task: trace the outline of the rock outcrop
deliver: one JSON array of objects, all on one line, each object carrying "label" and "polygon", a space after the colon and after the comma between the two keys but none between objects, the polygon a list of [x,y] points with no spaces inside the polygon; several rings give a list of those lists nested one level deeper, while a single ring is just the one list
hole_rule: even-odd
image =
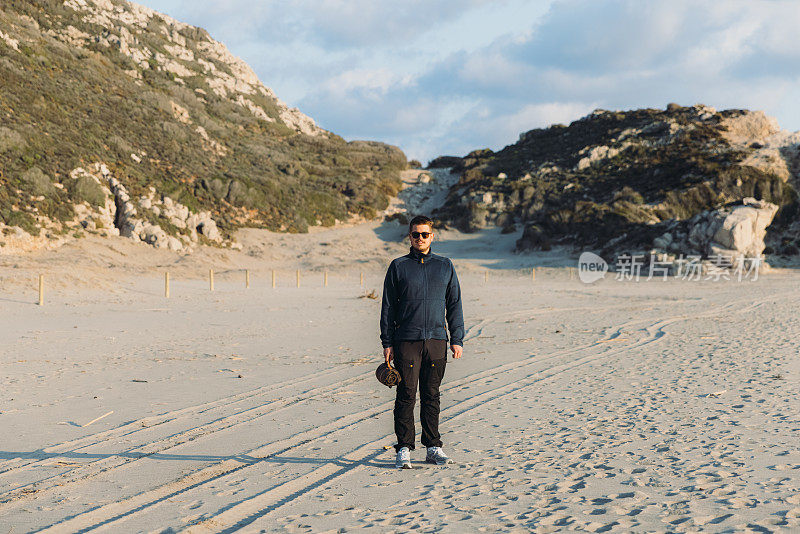
[{"label": "rock outcrop", "polygon": [[[113,226],[121,236],[144,242],[155,247],[178,251],[197,243],[200,235],[213,243],[222,243],[223,239],[214,220],[209,212],[192,212],[185,206],[173,200],[169,197],[157,198],[155,188],[150,188],[148,195],[142,196],[135,202],[130,196],[126,188],[117,178],[113,177],[105,164],[97,164],[92,167],[96,174],[90,174],[81,167],[72,172],[76,175],[101,176],[107,181],[109,193],[114,205]],[[100,214],[102,220],[108,211],[106,207]],[[167,232],[164,226],[171,229],[172,233]],[[82,223],[85,229],[89,225]]]},{"label": "rock outcrop", "polygon": [[402,172],[403,187],[383,213],[388,220],[398,220],[404,224],[417,215],[423,214],[427,215],[443,203],[449,189],[458,179],[458,175],[451,173],[449,168],[434,168],[423,171],[412,169]]},{"label": "rock outcrop", "polygon": [[[523,133],[518,141],[497,152],[487,149],[473,151],[456,163],[453,170],[461,176],[435,216],[467,232],[498,225],[508,231],[523,228],[516,250],[534,250],[560,244],[597,249],[606,257],[633,251],[647,252],[656,240],[658,249],[694,250],[705,256],[722,250],[752,253],[765,250],[775,236],[800,244],[800,225],[788,239],[785,235],[800,211],[797,191],[800,166],[800,134],[780,130],[776,121],[759,112],[743,110],[719,110],[701,105],[685,107],[673,103],[664,110],[645,109],[622,112],[599,110],[566,126],[556,125]],[[749,235],[746,231],[754,213],[759,222]],[[741,204],[745,198],[747,204],[729,214],[726,207]],[[773,221],[765,239],[765,220]],[[688,225],[697,227],[690,242]],[[685,239],[676,237],[678,231],[686,232]]]},{"label": "rock outcrop", "polygon": [[765,240],[767,228],[772,222],[778,209],[777,205],[752,198],[744,198],[740,204],[729,206],[716,210],[701,213],[694,216],[683,225],[675,224],[671,230],[653,240],[653,250],[658,253],[669,253],[673,255],[698,256],[705,258],[715,257],[738,258],[759,258],[766,248]]},{"label": "rock outcrop", "polygon": [[209,211],[193,212],[187,207],[167,196],[160,196],[152,186],[146,195],[133,199],[127,189],[111,172],[105,163],[97,163],[86,167],[79,167],[70,171],[70,178],[77,184],[89,183],[96,187],[99,197],[96,202],[83,202],[74,205],[74,218],[68,221],[54,221],[42,216],[38,221],[46,231],[42,237],[33,236],[20,227],[0,224],[3,246],[0,251],[17,253],[47,246],[56,246],[63,243],[71,233],[83,231],[106,236],[121,236],[159,248],[175,251],[189,251],[199,243],[233,246],[237,244],[225,241]]}]

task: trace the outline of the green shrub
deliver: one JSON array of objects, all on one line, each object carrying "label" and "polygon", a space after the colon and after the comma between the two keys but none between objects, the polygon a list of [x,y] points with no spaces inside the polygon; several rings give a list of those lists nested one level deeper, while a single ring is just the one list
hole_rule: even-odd
[{"label": "green shrub", "polygon": [[8,208],[6,209],[0,210],[0,217],[7,226],[17,226],[21,228],[30,235],[39,236],[40,230],[34,217],[28,213]]},{"label": "green shrub", "polygon": [[69,184],[69,190],[70,196],[74,202],[78,203],[83,202],[87,202],[91,205],[100,207],[105,204],[106,194],[100,184],[92,176],[81,176]]},{"label": "green shrub", "polygon": [[0,153],[16,149],[22,148],[25,146],[25,142],[21,135],[12,129],[5,127],[0,127]]},{"label": "green shrub", "polygon": [[49,176],[47,176],[39,167],[32,167],[20,175],[21,186],[23,190],[34,196],[40,196],[51,197],[56,195],[57,190]]},{"label": "green shrub", "polygon": [[[33,196],[46,196],[35,204],[43,215],[66,218],[71,209],[60,206],[84,199],[96,204],[101,199],[89,182],[77,184],[65,178],[73,168],[104,160],[133,196],[145,194],[150,186],[196,211],[208,210],[231,229],[237,225],[233,208],[242,206],[254,210],[253,224],[272,228],[289,227],[300,232],[312,221],[327,224],[350,213],[375,214],[400,187],[398,171],[406,167],[405,155],[397,148],[374,142],[348,142],[333,133],[312,137],[297,133],[279,120],[277,101],[259,93],[246,96],[276,121],[258,120],[249,110],[212,92],[202,76],[188,77],[184,88],[163,71],[143,69],[141,82],[123,73],[122,69],[140,69],[113,47],[93,46],[88,51],[48,39],[29,41],[27,53],[0,56],[0,100],[11,113],[4,117],[0,132],[0,208],[12,205],[18,188]],[[95,36],[106,29],[82,19],[81,15],[56,0],[37,0],[33,2],[12,2],[1,17],[31,16],[42,28],[59,30],[68,25]],[[208,39],[203,29],[185,28],[180,31],[188,39],[187,46],[225,72],[231,69],[200,51],[196,41]],[[148,31],[136,37],[151,50],[165,52],[164,34]],[[225,157],[213,153],[195,129],[201,125],[213,140],[229,149]],[[182,124],[173,117],[171,100],[188,109],[193,124]],[[31,35],[40,30],[20,17],[18,21]],[[49,177],[59,178],[68,191],[55,190]],[[130,159],[130,153],[147,152],[139,164]],[[20,177],[35,166],[41,174]],[[164,22],[156,20],[150,30],[160,30]],[[207,92],[200,100],[194,88]]]},{"label": "green shrub", "polygon": [[643,204],[644,200],[643,196],[638,192],[633,190],[630,186],[624,186],[623,188],[615,193],[613,198],[615,201],[618,200],[626,201],[635,204]]},{"label": "green shrub", "polygon": [[297,216],[287,227],[287,231],[293,233],[308,233],[308,222],[305,218],[301,216]]}]

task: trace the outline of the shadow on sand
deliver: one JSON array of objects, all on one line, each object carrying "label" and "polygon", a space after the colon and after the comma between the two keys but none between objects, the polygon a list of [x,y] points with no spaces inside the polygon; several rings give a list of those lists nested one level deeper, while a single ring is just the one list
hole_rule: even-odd
[{"label": "shadow on sand", "polygon": [[[320,465],[333,464],[342,467],[352,467],[356,465],[361,465],[379,468],[394,468],[394,458],[390,461],[378,461],[376,457],[385,451],[382,447],[365,460],[348,460],[340,457],[328,458],[310,458],[294,456],[271,455],[264,457],[254,457],[246,454],[238,455],[169,454],[159,453],[143,453],[124,451],[117,453],[84,453],[73,451],[57,452],[49,453],[41,450],[31,451],[0,451],[0,460],[12,460],[16,459],[41,461],[52,459],[60,459],[64,467],[77,467],[80,460],[86,460],[88,465],[91,461],[112,458],[121,458],[136,459],[149,458],[154,460],[181,461],[219,462],[233,460],[249,465],[261,462],[283,464],[301,464]],[[75,460],[75,462],[65,462],[64,459]]]}]

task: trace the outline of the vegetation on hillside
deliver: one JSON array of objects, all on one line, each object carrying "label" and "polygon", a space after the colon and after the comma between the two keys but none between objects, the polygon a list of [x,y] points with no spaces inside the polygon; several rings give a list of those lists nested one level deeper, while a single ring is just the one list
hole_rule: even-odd
[{"label": "vegetation on hillside", "polygon": [[[0,30],[8,39],[0,43],[0,221],[38,235],[37,215],[63,221],[72,218],[74,202],[98,203],[97,189],[87,182],[71,183],[70,170],[102,160],[133,196],[146,193],[150,186],[194,210],[210,210],[224,233],[242,225],[301,232],[315,224],[330,225],[353,214],[372,217],[400,187],[398,171],[406,167],[406,158],[398,148],[375,142],[347,142],[329,131],[310,136],[290,127],[281,118],[280,103],[262,92],[247,95],[247,100],[262,110],[266,118],[251,111],[234,91],[220,97],[204,75],[179,77],[150,58],[144,68],[120,51],[122,46],[108,46],[125,24],[112,27],[86,21],[87,17],[59,0],[9,0],[0,7]],[[205,61],[223,75],[235,76],[231,66],[204,52],[210,39],[204,30],[191,27],[174,28],[166,21],[155,15],[144,32],[133,24],[126,27],[138,46],[201,73]],[[175,40],[167,37],[177,31],[195,59],[177,59],[170,55]],[[64,34],[84,36],[78,45],[65,42]],[[114,5],[128,10],[127,3],[115,0]]]},{"label": "vegetation on hillside", "polygon": [[468,232],[492,223],[511,231],[520,224],[526,229],[517,245],[519,249],[547,248],[553,244],[564,243],[602,248],[608,244],[648,247],[654,237],[664,233],[666,225],[747,197],[755,197],[780,205],[776,225],[794,219],[797,212],[797,194],[792,184],[768,169],[742,163],[759,146],[734,147],[724,137],[726,119],[742,116],[748,112],[741,110],[715,111],[702,106],[688,107],[670,105],[667,110],[643,109],[624,112],[598,111],[567,126],[557,125],[524,133],[517,142],[497,152],[486,149],[474,151],[463,158],[434,160],[431,164],[453,166],[462,178],[451,190],[447,202],[436,214],[443,220]]}]

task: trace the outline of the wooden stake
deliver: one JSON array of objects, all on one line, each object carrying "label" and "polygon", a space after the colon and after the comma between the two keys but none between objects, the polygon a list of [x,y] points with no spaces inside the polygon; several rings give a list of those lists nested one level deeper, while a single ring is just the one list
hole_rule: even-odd
[{"label": "wooden stake", "polygon": [[105,414],[98,417],[87,423],[81,426],[86,427],[114,413],[114,411],[112,410]]},{"label": "wooden stake", "polygon": [[245,278],[246,288],[249,288],[250,286],[250,279],[249,270],[245,270]]},{"label": "wooden stake", "polygon": [[273,289],[276,288],[276,274],[275,270],[272,270],[272,287]]},{"label": "wooden stake", "polygon": [[38,278],[39,286],[38,288],[39,290],[38,305],[42,306],[44,303],[44,277],[41,273]]},{"label": "wooden stake", "polygon": [[535,267],[533,268],[532,269],[532,282],[535,282],[536,276],[536,271]]},{"label": "wooden stake", "polygon": [[300,288],[300,271],[299,268],[296,272],[296,287]]},{"label": "wooden stake", "polygon": [[488,283],[488,271],[489,270],[485,271],[484,283]]},{"label": "wooden stake", "polygon": [[214,292],[214,274],[213,269],[209,269],[209,283],[210,291]]},{"label": "wooden stake", "polygon": [[170,277],[169,272],[165,272],[165,298],[170,298]]},{"label": "wooden stake", "polygon": [[364,286],[364,274],[362,270],[360,273],[360,286]]},{"label": "wooden stake", "polygon": [[324,287],[327,287],[328,285],[328,273],[326,269],[324,272]]}]

